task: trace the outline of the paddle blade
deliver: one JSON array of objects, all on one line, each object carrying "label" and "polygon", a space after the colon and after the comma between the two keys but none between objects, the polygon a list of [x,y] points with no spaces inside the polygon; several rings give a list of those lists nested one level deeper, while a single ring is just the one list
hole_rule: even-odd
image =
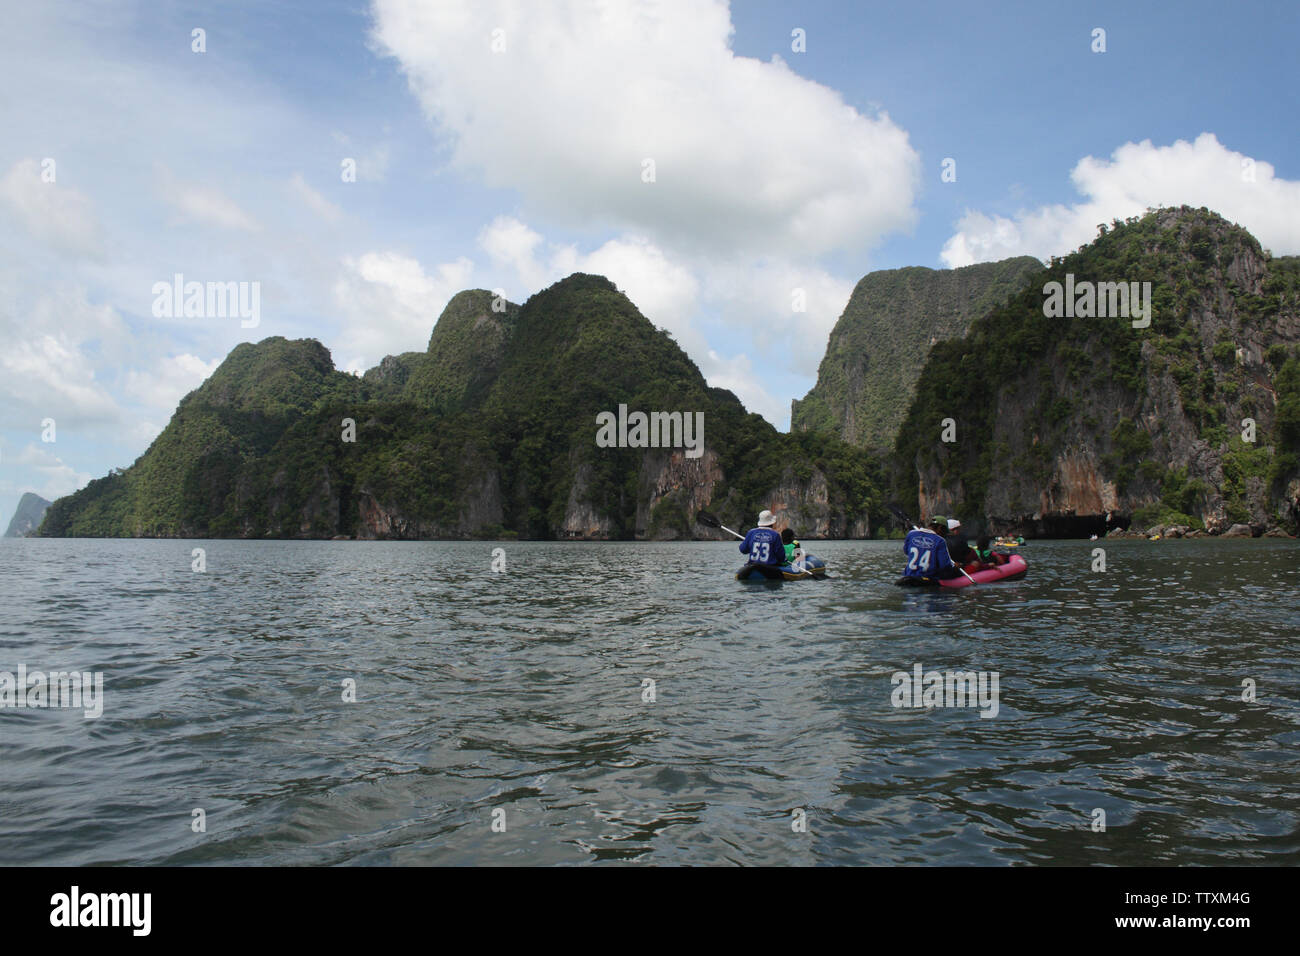
[{"label": "paddle blade", "polygon": [[709,527],[718,528],[722,527],[720,520],[710,512],[701,510],[697,515],[696,520],[699,524]]}]

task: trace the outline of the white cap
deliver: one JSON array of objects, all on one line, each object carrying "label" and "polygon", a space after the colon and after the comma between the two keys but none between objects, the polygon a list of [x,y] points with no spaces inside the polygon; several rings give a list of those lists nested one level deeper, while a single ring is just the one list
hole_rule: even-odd
[{"label": "white cap", "polygon": [[947,522],[947,528],[951,531],[961,526],[961,522],[955,518],[950,518]]},{"label": "white cap", "polygon": [[769,527],[775,524],[775,518],[770,510],[762,510],[759,515],[757,523],[759,527]]}]

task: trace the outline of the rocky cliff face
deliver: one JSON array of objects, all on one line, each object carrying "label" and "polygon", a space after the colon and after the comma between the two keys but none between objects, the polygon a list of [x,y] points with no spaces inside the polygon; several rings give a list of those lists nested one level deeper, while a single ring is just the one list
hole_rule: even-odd
[{"label": "rocky cliff face", "polygon": [[[1109,229],[1091,246],[1052,265],[1050,280],[1151,282],[1151,326],[1135,329],[1128,317],[1047,318],[1042,314],[1043,293],[1030,289],[1011,305],[979,321],[962,349],[939,350],[927,367],[898,449],[903,461],[912,461],[921,512],[957,513],[988,520],[994,530],[1038,534],[1070,534],[1178,522],[1217,533],[1236,523],[1294,528],[1297,490],[1293,441],[1277,409],[1296,390],[1286,364],[1294,361],[1300,336],[1300,261],[1270,258],[1249,234],[1205,210],[1164,209]],[[956,421],[957,441],[940,441],[943,418]]]},{"label": "rocky cliff face", "polygon": [[33,533],[39,527],[45,513],[51,503],[43,498],[31,492],[23,494],[13,515],[4,536],[9,537],[22,537]]},{"label": "rocky cliff face", "polygon": [[913,397],[915,384],[931,346],[939,341],[963,337],[972,321],[1001,304],[1023,287],[1029,276],[1042,272],[1044,264],[1029,256],[949,270],[912,267],[870,273],[859,282],[831,335],[815,386],[803,400],[792,404],[792,430],[826,431],[858,446],[890,447]]},{"label": "rocky cliff face", "polygon": [[826,476],[816,468],[806,480],[800,480],[790,468],[782,474],[782,481],[770,496],[768,506],[777,520],[776,528],[790,527],[800,538],[815,539],[849,537],[868,537],[869,523],[865,514],[848,519],[842,514],[835,513],[830,506]]},{"label": "rocky cliff face", "polygon": [[592,498],[593,467],[589,464],[584,463],[577,466],[574,472],[558,537],[594,540],[606,540],[617,535],[613,520],[608,512],[597,507]]},{"label": "rocky cliff face", "polygon": [[[714,537],[714,529],[702,528],[694,523],[693,516],[712,505],[716,487],[726,478],[715,451],[707,448],[701,458],[687,458],[682,451],[653,451],[644,457],[639,483],[636,521],[639,534],[659,540],[670,540],[689,537]],[[718,531],[717,537],[730,537]]]},{"label": "rocky cliff face", "polygon": [[397,356],[390,355],[383,358],[377,367],[365,371],[362,381],[371,386],[377,396],[393,399],[401,397],[413,370],[423,361],[423,353],[410,352]]}]

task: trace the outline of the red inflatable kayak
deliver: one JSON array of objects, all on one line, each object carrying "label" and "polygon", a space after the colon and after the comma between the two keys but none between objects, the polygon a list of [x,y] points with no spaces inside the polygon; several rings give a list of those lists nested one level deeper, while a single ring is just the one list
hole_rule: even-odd
[{"label": "red inflatable kayak", "polygon": [[907,586],[930,586],[937,585],[948,588],[960,588],[1002,580],[1014,580],[1023,577],[1027,571],[1026,560],[1018,554],[1011,554],[1007,563],[980,571],[970,572],[969,577],[963,573],[953,578],[940,580],[929,578],[900,578],[896,584]]},{"label": "red inflatable kayak", "polygon": [[942,587],[959,588],[1001,580],[1017,579],[1024,576],[1027,571],[1027,565],[1024,558],[1018,554],[1011,554],[1007,563],[991,568],[970,573],[968,578],[965,574],[952,578],[938,581]]}]

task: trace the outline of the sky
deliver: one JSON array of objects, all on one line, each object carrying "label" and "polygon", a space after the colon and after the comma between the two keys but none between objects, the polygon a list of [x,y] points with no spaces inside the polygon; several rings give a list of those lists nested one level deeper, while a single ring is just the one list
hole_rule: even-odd
[{"label": "sky", "polygon": [[[411,0],[185,3],[0,0],[0,410],[0,521],[7,521],[25,490],[52,499],[139,458],[191,390],[239,343],[276,335],[319,338],[341,369],[360,373],[390,354],[424,349],[442,307],[462,288],[499,289],[517,303],[576,270],[607,275],[656,326],[668,329],[707,377],[784,431],[792,402],[811,388],[830,332],[858,280],[871,271],[910,265],[945,268],[1029,253],[1045,260],[1091,241],[1098,225],[1161,205],[1207,206],[1252,231],[1273,254],[1300,254],[1300,161],[1296,117],[1300,3],[859,3],[696,0]],[[167,314],[176,280],[237,285],[256,313]]]}]

